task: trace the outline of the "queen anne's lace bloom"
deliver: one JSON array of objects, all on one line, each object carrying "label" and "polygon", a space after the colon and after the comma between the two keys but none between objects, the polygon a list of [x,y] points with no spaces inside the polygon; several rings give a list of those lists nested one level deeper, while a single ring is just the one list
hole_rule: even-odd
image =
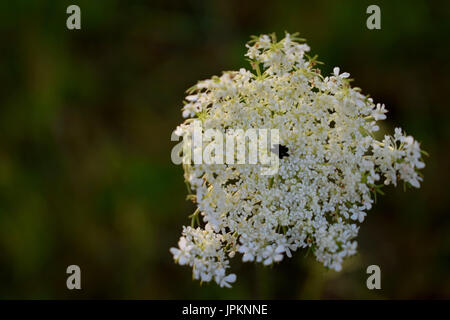
[{"label": "queen anne's lace bloom", "polygon": [[358,223],[362,222],[383,185],[396,184],[401,181],[418,189],[421,179],[416,170],[424,167],[418,142],[397,128],[393,137],[387,135],[380,143],[372,135],[379,129],[377,121],[386,119],[385,106],[360,93],[360,89],[350,87],[348,72],[341,73],[337,66],[331,76],[323,77],[315,66],[318,61],[307,56],[309,47],[294,36],[287,34],[285,38],[277,42],[274,36],[262,35],[249,42],[247,55],[256,74],[244,69],[224,73],[219,77],[201,81],[189,91],[182,115],[188,119],[175,130],[189,146],[191,142],[193,119],[200,120],[204,129],[212,128],[224,132],[230,128],[274,128],[280,131],[280,145],[288,149],[288,155],[281,158],[278,173],[273,176],[261,176],[259,166],[251,164],[184,164],[186,181],[195,192],[190,197],[199,207],[191,217],[200,227],[184,227],[178,248],[171,248],[176,263],[193,267],[193,277],[205,282],[214,280],[221,286],[229,286],[237,277],[233,274],[226,275],[230,258],[239,253],[244,261],[255,261],[268,265],[278,262],[300,248],[309,248],[324,266],[339,271],[345,258],[355,254],[357,245]]}]

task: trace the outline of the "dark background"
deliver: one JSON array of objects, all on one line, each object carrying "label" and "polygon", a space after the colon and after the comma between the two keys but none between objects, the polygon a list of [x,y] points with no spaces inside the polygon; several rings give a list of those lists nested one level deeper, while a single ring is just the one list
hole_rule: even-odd
[{"label": "dark background", "polygon": [[[0,1],[0,298],[113,298],[156,299],[187,298],[312,298],[450,298],[449,137],[449,67],[450,1],[192,1]],[[325,270],[313,257],[301,252],[273,267],[242,263],[237,256],[231,266],[239,277],[233,289],[222,289],[214,284],[201,285],[191,279],[191,268],[174,265],[169,249],[177,244],[181,229],[194,207],[187,201],[182,168],[171,163],[170,152],[175,143],[170,141],[170,133],[182,121],[181,108],[185,90],[200,80],[230,69],[249,68],[244,56],[250,35],[275,32],[281,37],[285,31],[300,33],[325,64],[321,69],[328,74],[335,65],[350,73],[355,83],[378,102],[385,102],[389,112],[381,133],[392,133],[395,126],[400,126],[419,140],[431,156],[426,159],[425,178],[421,190],[386,187],[386,194],[369,213],[360,230],[358,255],[348,259],[340,273]],[[82,291],[66,290],[66,267],[71,264],[80,265],[82,272]],[[372,264],[380,265],[382,273],[382,290],[369,291],[366,287],[366,267]],[[71,3],[81,6],[81,30],[68,30],[66,9]],[[368,30],[366,9],[371,3],[381,6],[381,30]]]}]

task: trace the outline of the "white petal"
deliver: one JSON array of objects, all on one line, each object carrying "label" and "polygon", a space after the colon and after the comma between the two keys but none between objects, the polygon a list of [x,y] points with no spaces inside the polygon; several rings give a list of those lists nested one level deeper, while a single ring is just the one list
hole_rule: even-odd
[{"label": "white petal", "polygon": [[338,76],[340,71],[340,68],[339,67],[335,67],[333,70],[333,74],[336,76]]}]

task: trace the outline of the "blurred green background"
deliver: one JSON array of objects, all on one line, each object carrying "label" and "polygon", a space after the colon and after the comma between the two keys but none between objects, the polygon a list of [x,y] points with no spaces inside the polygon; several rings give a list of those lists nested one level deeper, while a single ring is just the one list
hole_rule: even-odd
[{"label": "blurred green background", "polygon": [[[0,298],[122,298],[126,299],[269,298],[311,299],[324,298],[450,298],[450,273],[449,158],[450,154],[449,63],[450,5],[449,1],[198,1],[32,1],[0,1],[0,245]],[[347,261],[342,272],[326,271],[313,257],[301,252],[271,268],[241,262],[237,257],[232,266],[239,279],[232,289],[221,289],[214,284],[202,285],[191,279],[191,269],[174,264],[168,249],[177,244],[182,225],[187,223],[194,206],[187,201],[182,168],[171,163],[170,152],[175,143],[170,141],[171,132],[182,120],[180,110],[185,90],[198,81],[227,70],[249,67],[243,56],[250,35],[274,32],[281,36],[285,30],[299,33],[326,64],[322,68],[327,74],[335,66],[351,73],[354,83],[389,108],[388,121],[382,130],[390,133],[399,125],[419,140],[431,156],[426,159],[425,179],[420,191],[389,187],[360,227],[359,254]],[[366,267],[372,264],[380,265],[382,272],[382,290],[369,291],[366,287]],[[66,289],[66,267],[71,264],[80,265],[82,272],[82,291]],[[66,28],[66,7],[71,4],[80,5],[82,29],[71,31]],[[381,30],[368,30],[366,9],[371,3],[381,6]]]}]

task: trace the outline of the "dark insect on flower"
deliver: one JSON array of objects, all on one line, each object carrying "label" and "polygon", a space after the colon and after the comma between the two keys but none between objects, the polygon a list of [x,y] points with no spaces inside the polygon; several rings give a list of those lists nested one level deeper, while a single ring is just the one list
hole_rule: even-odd
[{"label": "dark insect on flower", "polygon": [[275,144],[271,150],[274,153],[278,155],[279,159],[281,159],[284,157],[288,157],[289,155],[288,151],[289,151],[288,147],[279,144]]}]

